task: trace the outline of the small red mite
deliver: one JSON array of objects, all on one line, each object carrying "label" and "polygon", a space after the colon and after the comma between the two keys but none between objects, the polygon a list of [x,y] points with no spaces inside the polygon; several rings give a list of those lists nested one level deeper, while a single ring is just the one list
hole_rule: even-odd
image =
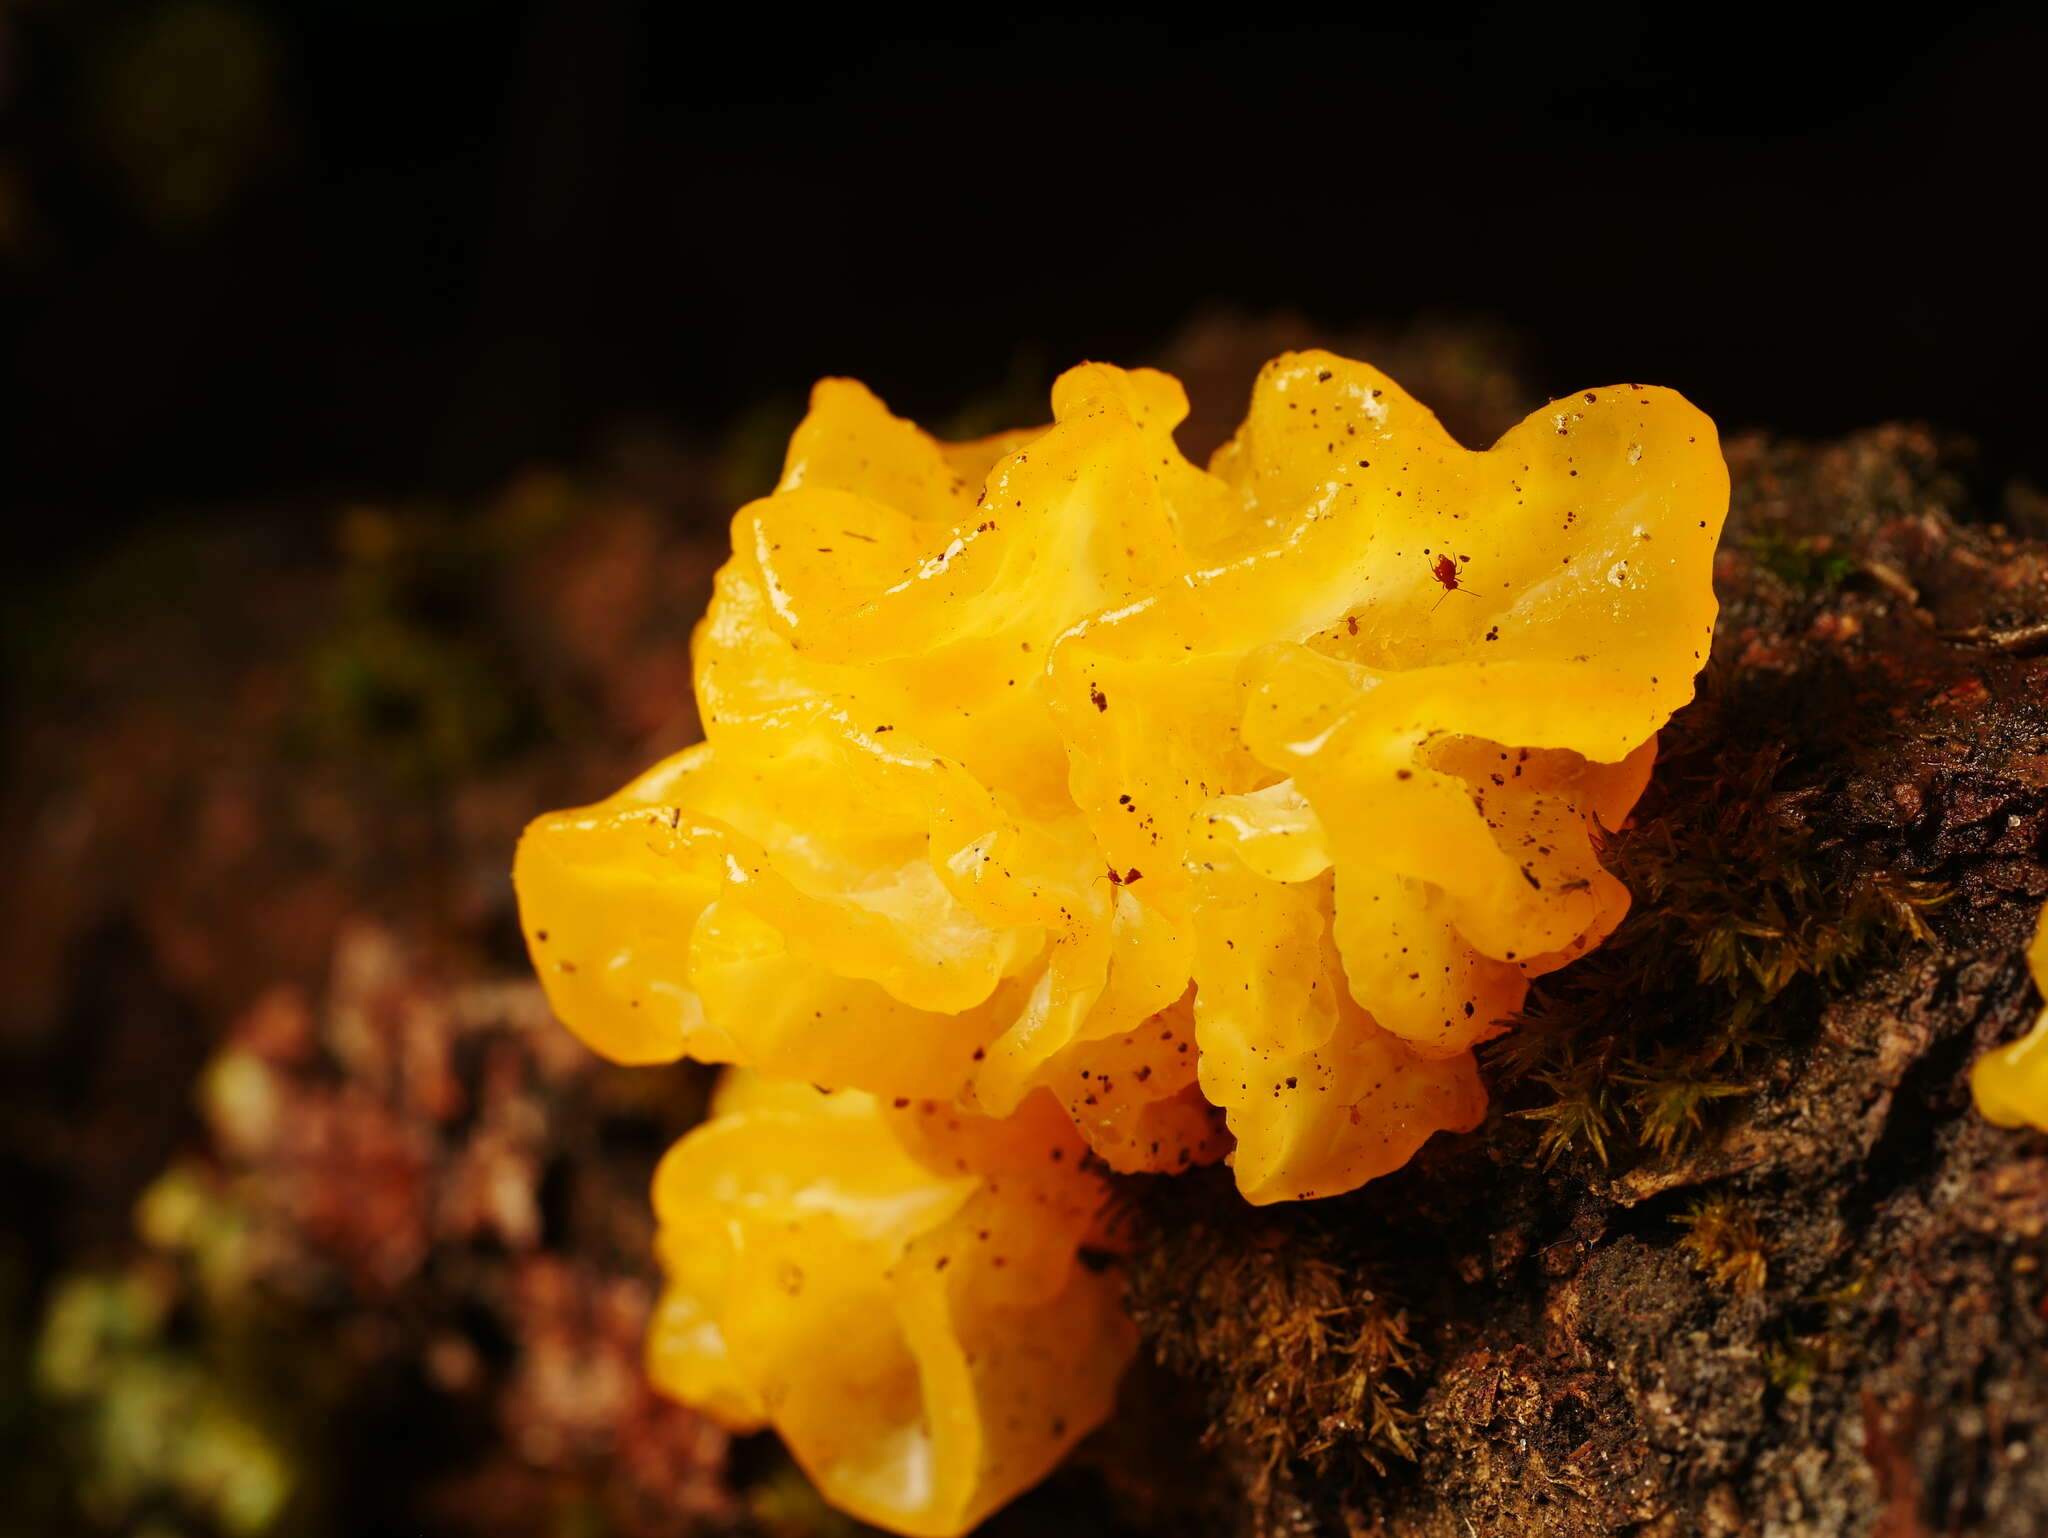
[{"label": "small red mite", "polygon": [[1444,589],[1432,611],[1451,593],[1463,591],[1469,596],[1473,595],[1471,590],[1462,584],[1456,561],[1449,553],[1438,555],[1430,567],[1432,576]]}]

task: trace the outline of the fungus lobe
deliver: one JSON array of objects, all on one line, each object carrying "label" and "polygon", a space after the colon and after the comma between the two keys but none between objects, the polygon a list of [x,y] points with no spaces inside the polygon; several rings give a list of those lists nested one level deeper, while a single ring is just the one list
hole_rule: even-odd
[{"label": "fungus lobe", "polygon": [[[1998,1126],[2011,1127],[2030,1126],[2048,1133],[2048,1009],[2044,1009],[2033,1028],[2021,1038],[1988,1052],[1973,1065],[1970,1077],[1974,1100],[1981,1114]],[[2044,908],[2028,951],[2028,965],[2037,989],[2048,995],[2048,906]]]},{"label": "fungus lobe", "polygon": [[[1186,398],[1166,374],[1085,364],[1057,381],[1051,426],[958,445],[935,441],[848,380],[818,384],[774,492],[740,510],[694,654],[704,740],[600,802],[533,823],[515,866],[524,926],[556,1013],[594,1049],[625,1063],[693,1058],[752,1070],[666,1164],[658,1191],[671,1293],[654,1349],[661,1383],[741,1424],[776,1423],[841,1505],[906,1532],[952,1532],[1039,1473],[1108,1407],[1093,1370],[1114,1361],[1111,1283],[1077,1283],[1070,1264],[1102,1191],[1077,1173],[1085,1152],[1115,1171],[1174,1171],[1227,1156],[1242,1195],[1257,1203],[1339,1194],[1405,1163],[1433,1132],[1475,1126],[1486,1105],[1471,1051],[1519,1009],[1530,981],[1595,947],[1623,917],[1629,896],[1596,855],[1647,783],[1658,727],[1689,698],[1713,630],[1711,558],[1728,499],[1714,425],[1674,392],[1626,385],[1554,402],[1483,452],[1466,451],[1390,379],[1366,365],[1316,352],[1282,355],[1261,372],[1244,426],[1202,471],[1174,446]],[[985,1409],[988,1371],[1028,1376],[1079,1337],[1100,1350],[1039,1380],[1062,1433],[1005,1439]],[[1050,1119],[1072,1143],[1041,1150],[1073,1183],[1030,1203],[997,1196],[989,1159]],[[977,1272],[950,1239],[947,1287],[902,1259],[980,1205],[1007,1261]],[[938,1162],[902,1149],[898,1100],[981,1130]],[[1015,1351],[980,1335],[971,1372],[918,1332],[979,1330],[987,1298],[1009,1299]],[[871,1401],[881,1442],[832,1424]],[[866,1169],[888,1170],[886,1197],[839,1190]],[[841,1342],[831,1319],[896,1320]],[[1013,1255],[1038,1282],[1014,1298]],[[835,1278],[793,1295],[776,1277]]]},{"label": "fungus lobe", "polygon": [[[1239,1187],[1257,1202],[1344,1191],[1403,1162],[1434,1129],[1472,1125],[1484,1100],[1468,1051],[1518,1008],[1529,980],[1583,953],[1615,927],[1629,900],[1594,852],[1646,783],[1656,729],[1689,695],[1714,622],[1709,563],[1727,498],[1713,424],[1672,392],[1630,385],[1571,397],[1526,420],[1487,452],[1466,451],[1385,375],[1326,353],[1283,355],[1261,374],[1246,424],[1205,473],[1181,458],[1171,437],[1186,400],[1167,375],[1087,364],[1061,377],[1050,428],[954,446],[934,441],[847,380],[820,383],[775,492],[741,510],[696,651],[705,740],[598,805],[540,819],[522,842],[517,874],[525,921],[556,1011],[596,1049],[629,1063],[695,1057],[872,1093],[942,1097],[999,1117],[1118,1042],[1147,1079],[1121,1081],[1123,1111],[1077,1119],[1100,1155],[1119,1169],[1174,1169],[1222,1148],[1197,1117],[1154,1146],[1121,1125],[1189,1087],[1228,1115]],[[1177,1009],[1175,1037],[1140,1028]]]},{"label": "fungus lobe", "polygon": [[1081,1168],[1082,1143],[1047,1095],[1036,1096],[1011,1119],[962,1118],[934,1102],[898,1107],[857,1091],[825,1091],[736,1071],[721,1083],[709,1120],[673,1147],[656,1173],[657,1251],[668,1279],[648,1338],[649,1375],[657,1387],[743,1431],[773,1424],[829,1500],[851,1514],[905,1534],[960,1534],[1046,1473],[1084,1433],[1104,1420],[1136,1342],[1115,1275],[1082,1264],[1081,1247],[1096,1229],[1102,1182]]}]

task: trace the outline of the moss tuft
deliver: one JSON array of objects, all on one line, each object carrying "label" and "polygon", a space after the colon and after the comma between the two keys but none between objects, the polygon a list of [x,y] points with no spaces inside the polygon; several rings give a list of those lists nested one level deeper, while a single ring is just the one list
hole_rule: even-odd
[{"label": "moss tuft", "polygon": [[[1392,1460],[1413,1461],[1417,1418],[1409,1400],[1423,1357],[1411,1334],[1408,1310],[1377,1273],[1329,1250],[1327,1239],[1310,1228],[1281,1226],[1247,1234],[1242,1220],[1196,1221],[1168,1247],[1140,1243],[1131,1277],[1129,1304],[1162,1367],[1205,1391],[1212,1418],[1209,1435],[1236,1463],[1255,1507],[1269,1507],[1297,1469],[1323,1476],[1351,1461],[1384,1473]],[[1191,1216],[1201,1197],[1175,1194],[1167,1203],[1181,1214],[1162,1216],[1155,1192],[1146,1220],[1173,1224]]]},{"label": "moss tuft", "polygon": [[1856,562],[1840,548],[1839,543],[1828,535],[1794,536],[1776,529],[1763,528],[1744,541],[1744,548],[1759,565],[1790,586],[1805,592],[1824,592],[1841,586],[1857,569]]},{"label": "moss tuft", "polygon": [[1703,1198],[1673,1220],[1687,1229],[1680,1243],[1711,1282],[1745,1298],[1761,1292],[1768,1279],[1767,1247],[1753,1211],[1727,1193],[1716,1193]]},{"label": "moss tuft", "polygon": [[1900,947],[1932,940],[1928,916],[1948,895],[1937,885],[1862,866],[1822,843],[1785,809],[1800,768],[1792,749],[1722,700],[1708,696],[1668,728],[1663,761],[1636,822],[1608,840],[1603,857],[1635,896],[1629,917],[1600,950],[1534,989],[1521,1015],[1486,1054],[1515,1116],[1536,1124],[1537,1154],[1548,1163],[1577,1151],[1605,1165],[1624,1152],[1673,1159],[1690,1150],[1709,1127],[1715,1108],[1755,1090],[1754,1056],[1776,1038],[1774,1022],[1794,995],[1841,990],[1860,970]]},{"label": "moss tuft", "polygon": [[1869,1289],[1870,1279],[1866,1272],[1839,1286],[1802,1299],[1780,1325],[1777,1338],[1764,1348],[1763,1363],[1767,1379],[1775,1390],[1790,1399],[1805,1396],[1823,1374],[1837,1369],[1852,1353],[1856,1322]]}]

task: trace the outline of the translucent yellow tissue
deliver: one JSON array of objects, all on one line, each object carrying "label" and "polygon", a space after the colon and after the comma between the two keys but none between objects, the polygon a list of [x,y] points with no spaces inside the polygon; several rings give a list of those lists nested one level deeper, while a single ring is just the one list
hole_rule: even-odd
[{"label": "translucent yellow tissue", "polygon": [[1049,1095],[1035,1095],[1009,1120],[962,1117],[935,1102],[888,1107],[861,1091],[829,1092],[734,1071],[722,1085],[710,1120],[674,1146],[657,1173],[658,1252],[668,1279],[648,1344],[650,1375],[657,1386],[741,1431],[773,1425],[828,1499],[848,1513],[903,1534],[957,1535],[1046,1474],[1081,1436],[1105,1419],[1136,1342],[1115,1275],[1082,1257],[1107,1191],[1080,1167],[1085,1148]]},{"label": "translucent yellow tissue", "polygon": [[1728,496],[1714,425],[1673,392],[1625,384],[1553,402],[1483,453],[1465,450],[1391,380],[1366,365],[1315,352],[1281,356],[1261,373],[1244,427],[1203,472],[1174,447],[1185,397],[1167,375],[1086,364],[1059,379],[1050,428],[942,445],[845,380],[820,383],[775,493],[740,510],[695,657],[706,742],[657,767],[604,803],[539,819],[523,841],[516,871],[527,935],[557,1012],[598,1050],[628,1063],[692,1057],[886,1097],[932,1098],[998,1118],[1050,1088],[1099,1157],[1118,1170],[1175,1170],[1231,1150],[1238,1186],[1255,1203],[1338,1193],[1402,1164],[1434,1130],[1473,1126],[1485,1103],[1469,1050],[1519,1007],[1529,979],[1580,956],[1614,928],[1629,897],[1595,857],[1596,831],[1625,817],[1648,778],[1657,728],[1690,696],[1715,620],[1709,565]]},{"label": "translucent yellow tissue", "polygon": [[[2011,1127],[2029,1125],[2048,1133],[2048,1009],[2028,1034],[1981,1057],[1971,1068],[1971,1086],[1980,1113],[1997,1125]],[[2048,995],[2048,907],[2044,909],[2028,952],[2029,967],[2037,988]]]},{"label": "translucent yellow tissue", "polygon": [[[836,1505],[899,1533],[955,1535],[1044,1474],[1107,1410],[1133,1342],[1113,1271],[1087,1250],[1107,1194],[1098,1169],[1171,1172],[1226,1156],[1251,1202],[1334,1195],[1404,1164],[1434,1131],[1473,1127],[1486,1103],[1470,1050],[1520,1008],[1530,978],[1570,962],[1613,930],[1629,901],[1594,849],[1644,789],[1660,724],[1691,696],[1716,616],[1709,569],[1728,490],[1713,424],[1672,392],[1624,385],[1554,402],[1484,453],[1464,450],[1390,380],[1364,364],[1303,352],[1263,370],[1244,427],[1203,472],[1174,447],[1186,399],[1169,376],[1088,364],[1059,379],[1050,428],[942,445],[845,380],[820,383],[775,493],[742,509],[695,652],[705,742],[655,767],[602,804],[541,817],[522,840],[515,873],[529,945],[558,1015],[598,1051],[629,1064],[689,1058],[734,1064],[711,1120],[669,1153],[655,1188],[667,1289],[649,1345],[655,1382],[735,1427],[774,1426]],[[2001,1106],[2043,1106],[2048,1068],[1979,1067]]]}]

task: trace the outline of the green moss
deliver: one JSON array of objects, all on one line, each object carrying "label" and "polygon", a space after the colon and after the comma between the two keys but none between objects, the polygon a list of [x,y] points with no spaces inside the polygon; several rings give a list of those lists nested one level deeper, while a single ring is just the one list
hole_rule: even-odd
[{"label": "green moss", "polygon": [[1490,1064],[1517,1117],[1535,1124],[1538,1154],[1548,1162],[1578,1151],[1604,1165],[1626,1152],[1676,1158],[1698,1142],[1718,1109],[1755,1089],[1755,1059],[1788,1018],[1811,1016],[1813,996],[1835,992],[1884,954],[1932,939],[1927,915],[1947,897],[1939,886],[1856,865],[1775,810],[1794,766],[1784,742],[1724,730],[1734,712],[1709,700],[1670,730],[1656,780],[1635,823],[1608,841],[1603,857],[1634,895],[1630,914],[1600,951],[1538,985],[1509,1032],[1487,1050]]},{"label": "green moss", "polygon": [[1834,540],[1826,535],[1795,537],[1771,528],[1753,533],[1742,546],[1757,563],[1789,585],[1806,592],[1823,592],[1840,586],[1857,570],[1855,561],[1839,549]]},{"label": "green moss", "polygon": [[541,712],[513,659],[503,653],[500,618],[492,610],[508,561],[567,516],[575,498],[566,484],[549,494],[513,496],[499,508],[466,513],[427,508],[410,508],[399,514],[359,508],[342,518],[338,535],[343,557],[332,618],[303,655],[295,737],[302,751],[361,764],[399,784],[414,786],[457,782],[520,747],[537,728]]},{"label": "green moss", "polygon": [[1669,1157],[1689,1146],[1704,1129],[1706,1110],[1718,1100],[1750,1093],[1751,1086],[1699,1077],[1685,1055],[1661,1052],[1647,1070],[1617,1074],[1617,1082],[1628,1090],[1627,1104],[1636,1117],[1634,1129],[1638,1141],[1661,1157]]},{"label": "green moss", "polygon": [[222,1181],[197,1164],[178,1164],[159,1177],[138,1203],[137,1222],[143,1246],[124,1268],[63,1273],[50,1289],[35,1342],[32,1378],[38,1429],[54,1473],[67,1485],[62,1506],[82,1512],[96,1530],[126,1531],[145,1518],[170,1524],[164,1532],[208,1532],[224,1538],[299,1538],[330,1531],[327,1457],[332,1414],[353,1367],[334,1343],[255,1280],[250,1265],[250,1219]]},{"label": "green moss", "polygon": [[1834,1370],[1853,1355],[1855,1326],[1863,1299],[1869,1291],[1869,1275],[1860,1273],[1849,1281],[1800,1300],[1780,1326],[1777,1336],[1764,1350],[1763,1363],[1767,1379],[1776,1391],[1788,1397],[1803,1397],[1821,1375]]},{"label": "green moss", "polygon": [[206,1522],[231,1538],[253,1538],[276,1529],[297,1481],[290,1454],[266,1429],[262,1412],[243,1400],[203,1356],[180,1344],[168,1331],[172,1294],[159,1275],[140,1269],[113,1275],[73,1275],[59,1283],[48,1309],[38,1353],[37,1381],[47,1399],[66,1413],[81,1449],[82,1503],[91,1514],[116,1523],[165,1502]]},{"label": "green moss", "polygon": [[1714,1193],[1698,1200],[1684,1213],[1673,1219],[1687,1230],[1680,1242],[1708,1280],[1743,1297],[1760,1293],[1769,1278],[1767,1249],[1758,1220],[1750,1209],[1727,1193]]},{"label": "green moss", "polygon": [[1763,1364],[1767,1380],[1773,1389],[1786,1396],[1804,1394],[1823,1368],[1821,1358],[1812,1348],[1795,1340],[1783,1340],[1767,1346],[1763,1354]]},{"label": "green moss", "polygon": [[1190,1222],[1192,1198],[1182,1193],[1151,1205],[1148,1219],[1173,1232],[1171,1242],[1140,1245],[1132,1276],[1131,1306],[1163,1367],[1207,1389],[1213,1416],[1211,1436],[1232,1452],[1255,1505],[1264,1506],[1297,1463],[1319,1473],[1355,1459],[1383,1473],[1391,1460],[1413,1460],[1416,1417],[1408,1402],[1422,1354],[1410,1334],[1407,1310],[1372,1271],[1347,1258],[1341,1261],[1303,1230],[1247,1235],[1239,1224]]}]

